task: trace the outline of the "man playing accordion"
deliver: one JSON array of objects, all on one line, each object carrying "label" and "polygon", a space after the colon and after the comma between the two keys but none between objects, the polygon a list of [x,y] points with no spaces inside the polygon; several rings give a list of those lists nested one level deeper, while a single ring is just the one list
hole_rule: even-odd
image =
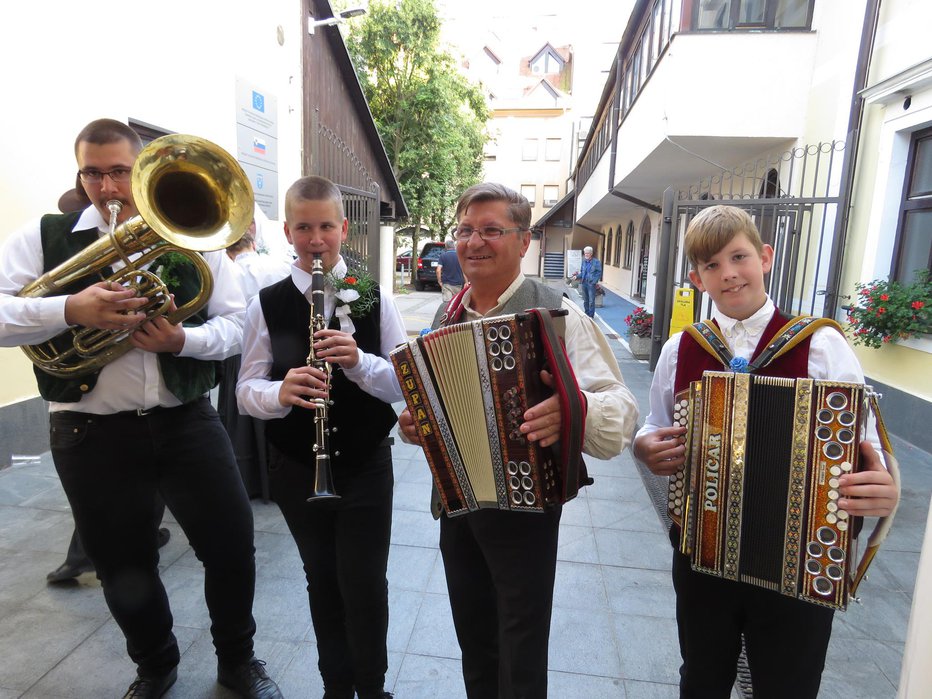
[{"label": "man playing accordion", "polygon": [[[441,518],[440,544],[455,627],[460,648],[467,695],[472,698],[546,698],[548,646],[561,505],[552,506],[540,514],[481,508],[458,517],[442,516],[439,501],[435,498],[434,516]],[[629,442],[638,414],[635,400],[625,385],[607,340],[592,320],[557,292],[522,275],[521,260],[529,248],[531,208],[525,197],[499,184],[484,183],[467,189],[457,204],[456,252],[469,285],[436,315],[433,327],[523,311],[532,308],[566,309],[565,349],[587,408],[583,452],[606,460],[620,453]],[[560,440],[561,406],[556,394],[525,410],[519,430],[528,440],[546,448]],[[398,420],[407,440],[418,443],[415,421],[406,409]],[[542,371],[542,381],[549,386],[554,385],[550,372]]]}]

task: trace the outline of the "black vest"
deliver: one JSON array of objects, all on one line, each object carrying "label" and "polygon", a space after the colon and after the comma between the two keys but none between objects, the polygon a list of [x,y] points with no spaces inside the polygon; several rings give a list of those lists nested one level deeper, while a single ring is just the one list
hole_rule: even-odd
[{"label": "black vest", "polygon": [[[72,231],[82,211],[63,215],[49,214],[42,218],[40,228],[43,257],[43,271],[47,273],[99,239],[97,228],[78,231]],[[218,381],[220,374],[220,363],[175,356],[171,353],[158,353],[159,366],[167,387],[184,404],[208,392]],[[99,376],[99,370],[76,378],[58,378],[34,366],[39,392],[45,400],[59,402],[76,402],[95,387]],[[198,276],[193,265],[187,263],[178,266],[173,272],[176,281],[167,285],[174,296],[179,307],[197,295],[200,285]],[[68,295],[76,293],[111,276],[111,268],[104,268],[98,274],[85,276],[52,295]],[[186,326],[197,326],[206,321],[206,307],[185,321]],[[65,333],[51,340],[56,347],[63,348],[71,345],[71,333]]]},{"label": "black vest", "polygon": [[[328,418],[330,433],[329,444],[331,463],[334,468],[363,468],[369,455],[388,435],[398,418],[391,405],[367,393],[346,377],[340,367],[333,365],[329,398],[333,403],[329,408]],[[289,277],[261,290],[258,296],[269,333],[272,352],[272,365],[269,378],[274,381],[283,380],[289,369],[305,365],[310,349],[310,305]],[[268,438],[280,451],[310,467],[315,463],[312,450],[315,432],[313,410],[294,407],[284,418],[268,420],[266,432]],[[352,319],[356,330],[353,336],[362,352],[379,355],[381,350],[380,307],[377,303],[366,316]],[[329,328],[339,329],[339,320],[334,313]]]}]

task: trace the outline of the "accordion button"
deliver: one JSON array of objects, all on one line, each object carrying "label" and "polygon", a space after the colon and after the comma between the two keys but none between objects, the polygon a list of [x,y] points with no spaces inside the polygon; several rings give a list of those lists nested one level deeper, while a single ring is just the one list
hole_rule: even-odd
[{"label": "accordion button", "polygon": [[831,475],[833,476],[837,476],[841,475],[842,471],[840,467],[836,465],[832,465],[829,470]]},{"label": "accordion button", "polygon": [[836,500],[839,498],[839,494],[837,490],[829,490],[827,493],[827,497],[831,500]]},{"label": "accordion button", "polygon": [[848,512],[844,510],[839,510],[837,514],[838,518],[841,520],[847,520],[849,516]]},{"label": "accordion button", "polygon": [[835,512],[838,510],[838,506],[836,502],[832,501],[829,501],[826,506],[829,512]]},{"label": "accordion button", "polygon": [[839,488],[839,480],[836,478],[830,478],[829,480],[829,484],[830,488],[835,489]]},{"label": "accordion button", "polygon": [[849,462],[842,462],[841,465],[841,469],[846,472],[850,472],[853,468],[851,463]]},{"label": "accordion button", "polygon": [[837,527],[841,532],[847,531],[848,527],[848,525],[847,521],[839,521],[837,525]]},{"label": "accordion button", "polygon": [[835,524],[836,523],[838,519],[836,515],[832,513],[830,513],[826,515],[826,521],[831,524]]}]

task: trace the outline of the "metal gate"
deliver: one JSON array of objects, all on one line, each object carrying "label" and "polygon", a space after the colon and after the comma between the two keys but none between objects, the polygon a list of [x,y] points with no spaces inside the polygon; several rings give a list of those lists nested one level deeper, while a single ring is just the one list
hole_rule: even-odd
[{"label": "metal gate", "polygon": [[380,266],[379,224],[380,204],[380,188],[351,147],[329,127],[321,123],[316,109],[312,116],[311,127],[314,136],[310,164],[311,174],[329,178],[342,192],[345,214],[348,220],[348,236],[341,249],[342,255],[350,267],[366,270],[374,277],[378,277]]},{"label": "metal gate", "polygon": [[[772,270],[765,278],[765,287],[777,306],[785,313],[823,315],[826,290],[841,259],[833,259],[833,235],[837,235],[844,145],[844,141],[831,141],[795,148],[780,155],[758,159],[743,166],[711,175],[684,190],[666,189],[663,197],[661,235],[658,253],[655,317],[661,320],[661,327],[655,327],[651,357],[651,369],[655,366],[661,348],[669,333],[674,288],[688,285],[689,263],[685,256],[683,243],[687,225],[700,210],[713,205],[730,205],[745,209],[754,220],[765,243],[772,245],[775,252]],[[696,320],[711,317],[712,302],[697,290]]]}]

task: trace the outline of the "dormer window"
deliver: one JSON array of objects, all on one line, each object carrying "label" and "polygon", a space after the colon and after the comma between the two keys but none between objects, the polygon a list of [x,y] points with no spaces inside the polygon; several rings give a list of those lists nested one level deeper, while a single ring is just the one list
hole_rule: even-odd
[{"label": "dormer window", "polygon": [[548,46],[534,57],[530,63],[531,73],[543,75],[547,74],[555,74],[561,72],[565,64],[565,62],[552,48]]}]

